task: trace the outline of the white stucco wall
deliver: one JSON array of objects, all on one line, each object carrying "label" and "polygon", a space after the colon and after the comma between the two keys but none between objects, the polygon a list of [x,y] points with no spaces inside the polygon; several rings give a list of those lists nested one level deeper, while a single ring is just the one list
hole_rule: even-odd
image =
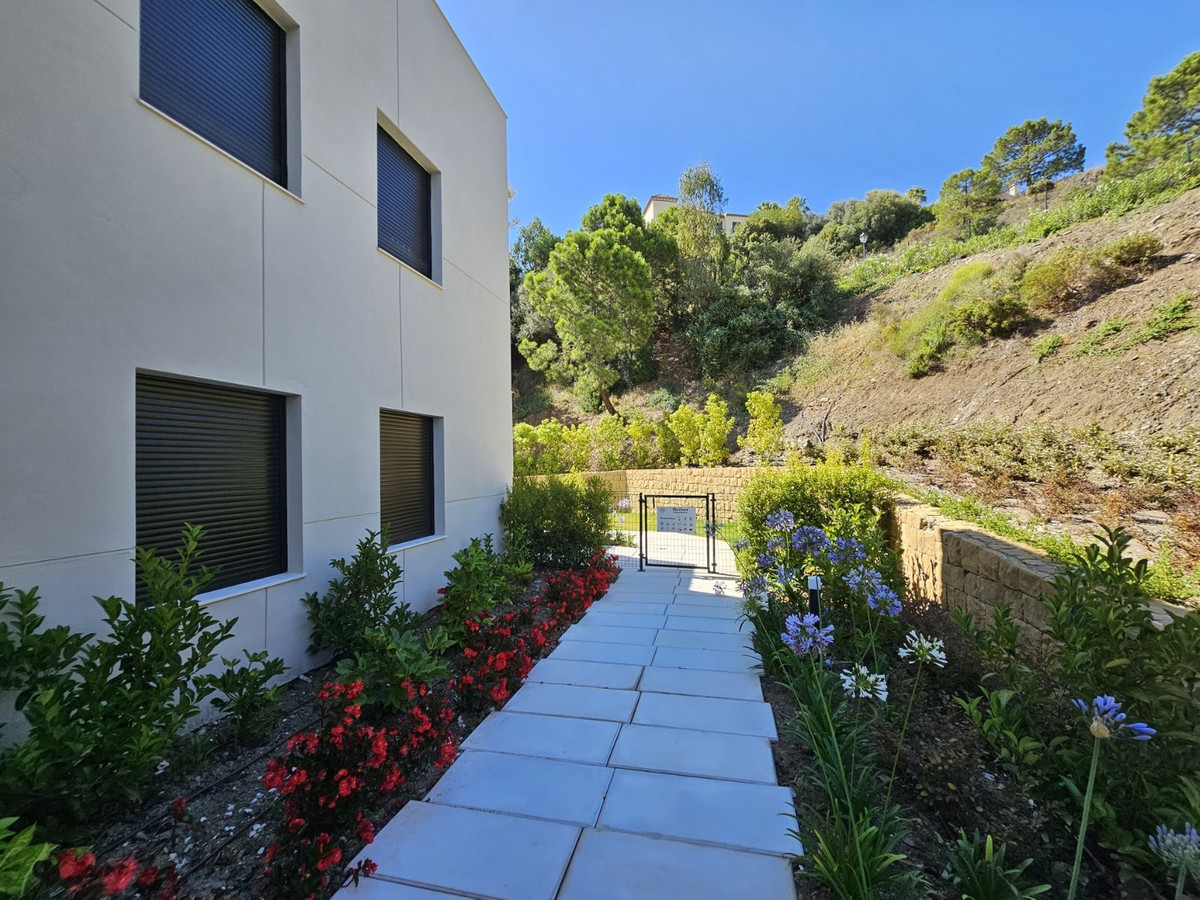
[{"label": "white stucco wall", "polygon": [[[325,588],[330,557],[351,555],[355,541],[380,523],[378,410],[383,407],[443,417],[441,539],[399,552],[405,571],[403,598],[419,609],[433,604],[451,555],[474,535],[497,530],[497,506],[511,477],[505,116],[433,0],[263,0],[264,7],[295,22],[289,45],[290,91],[299,88],[298,117],[290,129],[293,194],[283,190],[138,101],[138,0],[39,0],[6,5],[0,36],[0,429],[0,581],[18,587],[40,586],[48,621],[94,630],[100,619],[92,595],[132,595],[134,588],[134,385],[137,370],[154,371],[289,394],[289,575],[253,590],[227,589],[210,602],[214,614],[240,618],[226,652],[263,647],[285,657],[294,674],[309,666],[303,593]],[[376,123],[383,119],[439,170],[442,284],[435,284],[376,249]]]}]

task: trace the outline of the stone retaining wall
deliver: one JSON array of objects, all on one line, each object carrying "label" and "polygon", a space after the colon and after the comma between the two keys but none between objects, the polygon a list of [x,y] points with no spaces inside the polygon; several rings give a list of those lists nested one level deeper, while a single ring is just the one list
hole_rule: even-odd
[{"label": "stone retaining wall", "polygon": [[584,473],[579,477],[599,477],[615,492],[629,494],[635,497],[639,494],[715,494],[716,500],[718,521],[730,521],[736,514],[737,501],[742,489],[759,470],[747,467],[714,467],[710,468],[681,468],[603,471]]},{"label": "stone retaining wall", "polygon": [[1028,548],[983,532],[977,526],[947,517],[931,506],[900,497],[891,526],[892,543],[901,550],[903,570],[911,592],[917,599],[971,612],[978,622],[991,620],[993,608],[1009,605],[1026,641],[1040,645],[1046,638],[1046,598],[1053,595],[1053,579],[1063,571],[1061,566]]}]

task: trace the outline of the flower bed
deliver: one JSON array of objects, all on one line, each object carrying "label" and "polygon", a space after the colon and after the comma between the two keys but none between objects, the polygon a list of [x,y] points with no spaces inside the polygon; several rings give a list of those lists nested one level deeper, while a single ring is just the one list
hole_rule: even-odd
[{"label": "flower bed", "polygon": [[[598,551],[584,568],[545,572],[517,601],[490,614],[481,611],[465,623],[467,638],[441,653],[450,674],[445,678],[401,683],[411,705],[396,713],[363,707],[362,682],[340,683],[329,666],[287,686],[280,700],[286,711],[277,727],[258,747],[242,748],[235,742],[232,723],[218,723],[181,742],[147,801],[96,827],[94,849],[61,851],[54,857],[60,886],[78,897],[219,898],[268,896],[288,899],[328,897],[349,877],[373,870],[370,860],[348,866],[384,824],[410,800],[424,796],[456,756],[458,744],[491,711],[502,707],[535,663],[554,648],[561,633],[601,597],[619,573],[613,559]],[[440,628],[442,608],[429,613],[413,630],[421,636]]]}]

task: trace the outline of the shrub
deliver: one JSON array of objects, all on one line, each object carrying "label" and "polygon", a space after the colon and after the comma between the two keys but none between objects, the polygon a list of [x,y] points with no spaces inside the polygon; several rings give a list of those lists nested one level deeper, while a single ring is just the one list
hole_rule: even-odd
[{"label": "shrub", "polygon": [[1163,243],[1157,236],[1143,232],[1129,235],[1113,241],[1099,249],[1092,257],[1096,262],[1105,266],[1112,266],[1122,269],[1145,272],[1151,267],[1153,258],[1163,251]]},{"label": "shrub", "polygon": [[23,897],[31,881],[35,868],[42,862],[47,859],[55,848],[53,844],[34,841],[35,829],[33,825],[19,831],[15,831],[16,818],[0,818],[0,896],[13,897]]},{"label": "shrub", "polygon": [[541,474],[558,474],[577,471],[586,471],[590,468],[593,436],[590,428],[585,425],[567,426],[554,419],[547,419],[536,426],[520,423],[514,426],[514,473],[518,476]]},{"label": "shrub", "polygon": [[745,437],[738,436],[738,445],[749,449],[761,463],[769,462],[772,456],[783,451],[784,444],[784,429],[782,421],[782,408],[771,394],[763,391],[754,391],[747,394],[745,406],[750,418]]},{"label": "shrub", "polygon": [[[1117,264],[1108,253],[1109,246],[1091,254],[1079,245],[1064,245],[1027,268],[1020,282],[1020,296],[1033,309],[1060,310],[1087,303],[1106,292],[1134,280],[1137,275],[1137,269]],[[1117,253],[1124,259],[1139,251],[1118,249]]]},{"label": "shrub", "polygon": [[728,445],[729,436],[733,429],[734,421],[728,414],[728,405],[714,394],[710,394],[706,400],[704,419],[700,439],[700,448],[697,461],[700,466],[719,466],[724,464],[730,456]]},{"label": "shrub", "polygon": [[665,416],[669,415],[677,409],[681,402],[681,397],[677,392],[667,387],[660,387],[650,394],[646,402],[647,406],[660,412]]},{"label": "shrub", "polygon": [[261,739],[273,723],[282,685],[270,685],[271,680],[280,677],[287,668],[282,658],[270,658],[266,649],[253,653],[243,649],[245,663],[239,666],[240,658],[221,660],[226,669],[219,675],[206,677],[208,682],[218,695],[212,701],[213,707],[232,718],[238,743],[246,744]]},{"label": "shrub", "polygon": [[1066,342],[1064,336],[1060,334],[1046,335],[1034,344],[1033,353],[1036,359],[1040,362],[1054,355],[1063,347]]},{"label": "shrub", "polygon": [[1050,885],[1027,886],[1024,872],[1034,860],[1027,859],[1013,867],[1008,867],[1005,862],[1006,846],[1003,842],[996,848],[990,834],[982,839],[977,829],[970,841],[960,828],[958,839],[951,850],[944,876],[952,882],[963,897],[975,900],[1029,900],[1050,891]]},{"label": "shrub", "polygon": [[1192,316],[1192,303],[1194,295],[1181,293],[1157,308],[1151,318],[1141,330],[1131,339],[1133,343],[1142,343],[1165,338],[1174,333],[1196,327],[1197,323]]},{"label": "shrub", "polygon": [[214,689],[200,674],[216,656],[216,648],[229,637],[237,619],[220,623],[195,600],[216,574],[198,563],[202,528],[187,526],[174,561],[140,547],[136,555],[139,577],[147,590],[147,603],[133,603],[117,597],[98,598],[108,636],[83,646],[66,670],[35,691],[24,710],[31,730],[27,741],[6,751],[0,761],[0,806],[44,824],[53,832],[68,833],[124,803],[138,799],[147,780],[177,734],[200,712],[200,704]]},{"label": "shrub", "polygon": [[748,551],[752,556],[764,552],[770,535],[765,523],[766,517],[777,510],[787,510],[793,513],[797,524],[824,527],[831,523],[836,511],[857,506],[889,516],[894,506],[893,494],[885,478],[872,467],[862,463],[850,465],[823,462],[812,465],[794,462],[782,469],[762,470],[749,481],[738,499],[738,519],[743,528],[743,538],[749,541]]},{"label": "shrub", "polygon": [[501,505],[500,515],[505,545],[523,547],[533,565],[558,567],[583,564],[609,542],[609,520],[613,492],[598,478],[593,477],[582,483],[550,476],[543,480],[517,479]]},{"label": "shrub", "polygon": [[628,466],[636,469],[653,468],[661,463],[661,453],[657,438],[658,426],[652,421],[639,417],[634,417],[624,426],[628,442]]},{"label": "shrub", "polygon": [[482,614],[486,617],[496,605],[511,603],[515,600],[532,573],[532,565],[527,561],[496,553],[491,533],[481,538],[472,538],[468,546],[452,555],[458,565],[454,569],[444,572],[448,584],[440,590],[443,604],[442,620],[452,637],[457,638],[462,635],[465,622]]},{"label": "shrub", "polygon": [[680,465],[682,458],[682,446],[676,434],[667,420],[657,424],[655,428],[655,439],[660,459],[665,466],[672,467]]},{"label": "shrub", "polygon": [[604,415],[593,429],[594,444],[598,459],[598,467],[602,470],[614,470],[626,468],[626,441],[627,437],[624,423],[620,417],[613,415]]},{"label": "shrub", "polygon": [[704,426],[704,416],[689,406],[682,404],[666,421],[679,447],[679,461],[684,466],[698,465],[701,454],[702,433]]},{"label": "shrub", "polygon": [[358,647],[365,631],[382,628],[395,628],[399,631],[405,630],[415,618],[407,603],[396,604],[395,590],[402,577],[402,570],[395,556],[388,552],[388,534],[385,526],[380,532],[368,531],[368,535],[357,543],[355,556],[348,562],[341,558],[331,560],[330,566],[340,574],[330,581],[324,596],[318,597],[316,591],[303,596],[311,626],[310,653],[330,651],[339,656],[348,654]]},{"label": "shrub", "polygon": [[26,590],[16,589],[15,595],[0,581],[0,690],[17,691],[15,707],[19,712],[36,691],[58,677],[71,663],[94,635],[73,632],[69,626],[62,625],[47,629],[43,628],[45,617],[37,613],[40,600],[36,587]]},{"label": "shrub", "polygon": [[1123,332],[1127,324],[1124,319],[1115,318],[1106,320],[1091,331],[1079,344],[1074,351],[1075,355],[1086,355],[1097,356],[1106,352],[1109,339]]},{"label": "shrub", "polygon": [[368,630],[364,633],[360,649],[350,658],[339,661],[336,669],[341,683],[347,685],[359,682],[363,685],[362,703],[378,713],[393,714],[406,710],[411,704],[414,686],[449,677],[449,670],[446,661],[433,653],[421,642],[413,631],[399,632],[394,628]]}]

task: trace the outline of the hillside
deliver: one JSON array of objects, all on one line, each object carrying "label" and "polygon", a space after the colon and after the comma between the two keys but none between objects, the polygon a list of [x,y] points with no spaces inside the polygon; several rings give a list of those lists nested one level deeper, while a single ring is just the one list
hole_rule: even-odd
[{"label": "hillside", "polygon": [[[1020,426],[1049,422],[1070,427],[1094,423],[1111,432],[1159,433],[1200,425],[1200,330],[1192,329],[1140,344],[1130,339],[1164,303],[1183,292],[1200,292],[1200,190],[1193,190],[1170,202],[1120,218],[1088,221],[1036,243],[971,256],[999,267],[1020,257],[1036,261],[1064,243],[1094,248],[1130,233],[1147,232],[1159,237],[1164,248],[1153,269],[1133,285],[1114,290],[1081,307],[1056,316],[1043,315],[1033,329],[950,355],[943,370],[915,380],[906,373],[903,362],[888,350],[882,335],[886,324],[912,316],[935,300],[963,259],[922,274],[902,278],[876,296],[853,304],[851,320],[814,339],[807,352],[792,364],[796,385],[787,393],[796,410],[807,409],[807,420],[820,419],[832,405],[831,421],[853,432],[885,429],[898,422],[921,421],[944,426],[980,422],[1000,422]],[[1102,323],[1118,319],[1126,323],[1124,330],[1087,353],[1079,350]],[[1038,362],[1033,347],[1049,335],[1061,335],[1065,345],[1052,357]],[[799,436],[798,423],[789,430]]]}]

